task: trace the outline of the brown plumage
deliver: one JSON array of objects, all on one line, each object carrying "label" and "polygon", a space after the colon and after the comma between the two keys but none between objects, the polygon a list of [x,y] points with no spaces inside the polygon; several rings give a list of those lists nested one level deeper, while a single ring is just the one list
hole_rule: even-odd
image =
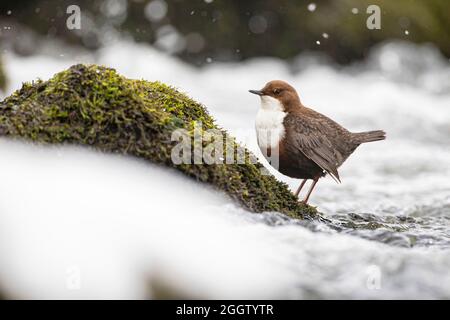
[{"label": "brown plumage", "polygon": [[[275,132],[278,145],[268,145],[268,141],[257,141],[265,157],[272,154],[274,148],[278,148],[279,159],[277,168],[281,173],[294,178],[304,179],[296,193],[297,197],[307,179],[313,179],[313,183],[303,202],[306,203],[318,179],[328,174],[333,177],[336,181],[340,182],[338,169],[342,164],[360,144],[385,139],[385,132],[380,130],[357,133],[352,133],[331,119],[322,114],[304,106],[301,102],[295,89],[284,81],[277,80],[269,82],[262,90],[250,90],[250,92],[261,96],[262,105],[257,117],[257,125],[258,137],[262,130]],[[278,122],[272,118],[280,119]]]}]

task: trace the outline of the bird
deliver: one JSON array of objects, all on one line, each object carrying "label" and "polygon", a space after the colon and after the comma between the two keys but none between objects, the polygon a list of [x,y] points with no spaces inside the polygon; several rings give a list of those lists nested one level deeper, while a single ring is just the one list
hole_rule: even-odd
[{"label": "bird", "polygon": [[249,90],[250,93],[258,95],[261,101],[261,105],[257,113],[255,123],[258,145],[262,153],[272,166],[281,173],[292,178],[303,179],[295,193],[297,198],[308,179],[314,180],[302,203],[307,204],[311,194],[319,179],[328,174],[337,182],[341,182],[338,169],[360,144],[386,139],[386,133],[382,130],[377,130],[362,132],[351,132],[330,118],[303,105],[295,88],[281,80],[274,80],[269,82],[260,90]]}]

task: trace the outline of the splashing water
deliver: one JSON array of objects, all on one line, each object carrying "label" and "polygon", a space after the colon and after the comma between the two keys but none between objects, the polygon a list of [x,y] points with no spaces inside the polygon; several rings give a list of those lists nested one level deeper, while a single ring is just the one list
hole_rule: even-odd
[{"label": "splashing water", "polygon": [[[254,119],[259,103],[247,90],[257,88],[274,79],[284,79],[296,87],[304,104],[329,116],[352,131],[384,129],[388,140],[360,146],[340,169],[341,185],[328,178],[321,179],[310,201],[329,219],[329,223],[295,221],[277,213],[251,214],[231,204],[229,200],[172,172],[128,159],[112,160],[108,156],[87,154],[82,150],[58,149],[43,150],[2,141],[0,168],[0,227],[0,287],[13,296],[37,298],[97,298],[158,297],[155,291],[149,292],[145,289],[160,285],[188,297],[228,298],[450,298],[450,81],[450,64],[432,47],[398,43],[385,44],[375,49],[367,61],[338,70],[311,57],[301,56],[290,65],[276,59],[264,58],[234,64],[213,63],[202,69],[196,69],[151,48],[127,43],[102,49],[98,57],[57,59],[40,56],[25,59],[7,54],[6,61],[13,88],[18,88],[21,82],[39,77],[45,79],[77,62],[94,62],[113,67],[127,77],[159,80],[176,86],[207,106],[218,123],[259,155],[254,130]],[[67,289],[67,268],[73,265],[80,266],[82,285],[77,291]],[[81,168],[100,173],[88,184],[77,181]],[[272,171],[275,175],[295,189],[300,182]],[[81,191],[81,196],[63,198],[65,187],[71,195]],[[53,194],[51,205],[45,201],[49,191]],[[88,193],[100,192],[102,202]],[[179,195],[179,204],[173,203],[173,194]],[[114,197],[102,192],[103,188],[114,193]]]}]

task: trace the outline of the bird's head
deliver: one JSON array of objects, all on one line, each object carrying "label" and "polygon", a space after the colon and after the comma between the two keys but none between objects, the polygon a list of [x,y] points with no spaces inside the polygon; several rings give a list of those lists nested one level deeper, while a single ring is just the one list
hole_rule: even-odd
[{"label": "bird's head", "polygon": [[249,92],[261,96],[261,104],[262,108],[273,109],[283,109],[280,111],[286,111],[291,108],[300,106],[301,105],[299,97],[296,91],[292,86],[285,82],[280,80],[274,80],[269,82],[260,90],[249,90]]}]

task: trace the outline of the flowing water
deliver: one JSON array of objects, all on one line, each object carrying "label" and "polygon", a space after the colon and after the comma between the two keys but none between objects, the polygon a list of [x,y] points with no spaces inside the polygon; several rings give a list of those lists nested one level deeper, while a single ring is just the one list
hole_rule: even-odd
[{"label": "flowing water", "polygon": [[[201,69],[197,69],[147,47],[126,43],[102,49],[95,57],[71,52],[61,52],[62,57],[39,56],[28,58],[5,55],[12,89],[19,88],[20,82],[38,77],[45,79],[76,62],[94,62],[114,67],[125,76],[166,82],[175,86],[206,105],[219,124],[259,155],[254,130],[254,120],[259,104],[258,98],[248,93],[247,89],[258,89],[271,79],[284,79],[296,87],[304,104],[331,117],[352,131],[384,129],[388,140],[361,145],[340,169],[342,184],[337,184],[329,177],[320,180],[310,201],[330,222],[326,223],[293,220],[274,212],[255,215],[242,210],[203,186],[191,186],[199,192],[188,192],[183,208],[168,208],[170,185],[156,198],[147,196],[152,205],[146,218],[138,214],[145,205],[134,199],[136,206],[123,208],[134,220],[124,224],[130,234],[142,232],[141,243],[105,233],[135,253],[135,260],[150,259],[151,265],[136,263],[147,266],[149,287],[164,286],[188,296],[219,298],[227,297],[300,298],[450,298],[450,64],[433,47],[398,43],[385,44],[375,49],[367,60],[344,68],[335,66],[314,56],[303,55],[288,63],[270,58],[256,59],[240,63],[212,63]],[[88,283],[83,291],[68,292],[57,279],[52,285],[41,282],[16,280],[28,277],[31,269],[23,268],[24,261],[35,266],[34,271],[45,279],[50,262],[55,269],[68,265],[44,245],[33,247],[19,231],[22,220],[13,221],[15,206],[4,199],[0,203],[0,220],[23,253],[12,253],[0,245],[0,258],[10,261],[0,274],[0,283],[18,297],[145,297],[153,295],[133,284],[139,282],[122,269],[105,275],[93,270],[101,264],[89,248],[99,240],[94,235],[74,249],[100,284]],[[2,164],[2,192],[22,192],[22,186],[5,167],[12,161],[34,172],[42,169],[19,159],[42,156],[40,152],[28,151],[3,143],[3,152],[13,158]],[[44,230],[62,228],[43,208],[32,212],[46,222]],[[97,211],[88,216],[108,230],[120,228],[120,223],[96,217]],[[49,188],[66,182],[63,178],[52,184],[47,183],[44,176],[32,176],[37,190],[40,182]],[[50,260],[30,260],[28,250],[33,253],[45,251]],[[102,253],[101,257],[116,265],[123,255]],[[272,172],[295,189],[300,181]],[[145,165],[132,162],[128,164],[116,163],[121,168]],[[54,150],[44,157],[44,162],[53,161]],[[58,235],[70,243],[76,239],[62,233]],[[123,285],[111,284],[111,277],[120,278]],[[58,209],[59,214],[68,214],[73,220],[78,216]],[[75,151],[60,151],[76,158]],[[165,171],[152,166],[151,172]],[[109,290],[98,289],[102,282]],[[32,195],[40,192],[24,188]],[[141,186],[133,186],[129,189],[139,191]],[[145,220],[152,226],[145,230]],[[178,189],[180,194],[186,193],[186,189]],[[115,168],[107,173],[114,176]],[[172,220],[162,218],[170,214]],[[78,209],[89,211],[89,206]]]}]

